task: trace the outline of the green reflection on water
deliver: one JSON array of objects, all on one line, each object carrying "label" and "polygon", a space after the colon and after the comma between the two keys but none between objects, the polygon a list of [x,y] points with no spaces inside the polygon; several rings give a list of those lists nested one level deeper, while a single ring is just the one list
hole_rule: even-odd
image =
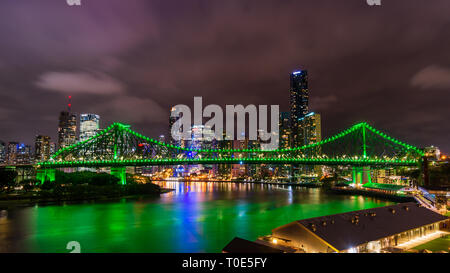
[{"label": "green reflection on water", "polygon": [[111,202],[104,202],[51,206],[39,206],[10,210],[7,217],[0,218],[0,245],[4,245],[0,251],[7,252],[70,252],[64,248],[69,241],[80,241],[82,252],[219,252],[233,237],[237,236],[254,241],[258,236],[269,234],[273,228],[295,220],[393,204],[373,198],[358,196],[332,195],[325,194],[319,189],[296,188],[250,184],[192,182],[188,183],[167,182],[159,182],[164,187],[176,189],[159,197]]}]

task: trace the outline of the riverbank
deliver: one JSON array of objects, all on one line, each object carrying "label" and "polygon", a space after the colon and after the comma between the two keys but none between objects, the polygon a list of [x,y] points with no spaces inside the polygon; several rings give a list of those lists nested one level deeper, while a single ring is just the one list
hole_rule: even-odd
[{"label": "riverbank", "polygon": [[310,183],[306,182],[302,183],[280,182],[247,181],[235,180],[236,181],[222,180],[210,180],[206,181],[202,180],[151,180],[157,182],[173,182],[186,183],[190,182],[223,183],[231,183],[244,184],[248,183],[257,184],[271,185],[284,186],[301,187],[312,188],[322,188],[326,192],[333,194],[344,195],[358,195],[383,199],[388,201],[397,202],[416,202],[413,197],[404,195],[394,194],[389,194],[385,193],[366,190],[362,189],[358,189],[345,187],[332,187],[330,188],[324,187],[324,184],[320,182],[312,182]]},{"label": "riverbank", "polygon": [[378,198],[387,200],[395,202],[416,202],[414,198],[410,196],[393,194],[389,194],[380,192],[366,190],[362,189],[337,187],[333,187],[331,188],[326,190],[326,191],[334,194],[351,195],[359,195]]},{"label": "riverbank", "polygon": [[249,183],[256,184],[277,185],[282,186],[296,186],[301,187],[316,188],[320,188],[322,187],[322,183],[315,183],[317,182],[312,183],[306,182],[302,183],[282,182],[277,182],[255,181],[233,180],[232,181],[228,180],[206,180],[208,181],[202,180],[150,180],[153,182],[176,182],[185,183],[194,182],[215,183],[230,183],[245,184]]},{"label": "riverbank", "polygon": [[162,188],[154,184],[133,184],[129,185],[112,185],[104,186],[82,185],[63,187],[59,187],[49,190],[45,190],[39,189],[34,191],[24,192],[23,191],[8,193],[4,193],[0,194],[0,209],[5,209],[9,207],[24,206],[28,206],[38,204],[51,204],[68,203],[86,201],[102,201],[115,200],[124,198],[128,199],[149,196],[157,196],[174,190],[171,189]]}]

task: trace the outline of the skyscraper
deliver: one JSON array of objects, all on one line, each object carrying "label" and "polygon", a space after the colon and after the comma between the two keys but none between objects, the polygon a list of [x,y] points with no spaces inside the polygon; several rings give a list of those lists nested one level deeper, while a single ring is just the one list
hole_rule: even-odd
[{"label": "skyscraper", "polygon": [[314,112],[310,112],[312,113],[309,113],[299,120],[300,135],[300,139],[302,139],[302,141],[303,145],[307,145],[319,142],[321,141],[321,118],[320,114]]},{"label": "skyscraper", "polygon": [[50,156],[51,156],[56,153],[57,149],[57,144],[55,142],[51,142],[49,146],[50,148]]},{"label": "skyscraper", "polygon": [[50,143],[50,138],[49,136],[37,135],[35,141],[35,160],[38,161],[45,161],[49,159],[51,154]]},{"label": "skyscraper", "polygon": [[76,114],[66,111],[62,111],[60,114],[59,118],[58,135],[58,149],[64,148],[74,144],[76,143],[76,133],[77,121]]},{"label": "skyscraper", "polygon": [[100,116],[96,114],[80,114],[80,130],[79,141],[83,141],[88,139],[98,133],[99,129]]},{"label": "skyscraper", "polygon": [[290,75],[290,111],[292,139],[292,147],[296,147],[301,146],[303,142],[301,138],[299,124],[299,120],[305,116],[308,112],[308,78],[306,70],[302,70],[294,72]]},{"label": "skyscraper", "polygon": [[[182,147],[183,147],[187,146],[184,144],[186,144],[180,136],[175,139],[173,138],[172,133],[172,127],[176,121],[181,117],[179,116],[172,116],[172,114],[176,112],[177,109],[174,107],[172,107],[170,112],[169,121],[169,126],[168,139],[169,139],[171,144],[174,145]],[[182,130],[186,130],[186,128],[182,128],[184,129]],[[187,128],[189,130],[192,128]],[[180,127],[180,131],[181,133],[181,129]]]},{"label": "skyscraper", "polygon": [[15,165],[16,164],[29,164],[32,162],[31,151],[31,146],[27,145],[23,143],[15,142],[9,142],[8,144],[7,159],[7,164]]},{"label": "skyscraper", "polygon": [[279,124],[279,148],[282,149],[289,148],[291,143],[291,130],[290,113],[288,112],[282,112],[280,113]]},{"label": "skyscraper", "polygon": [[19,148],[19,143],[17,142],[9,142],[7,147],[7,151],[6,160],[7,164],[11,164],[12,165],[17,163],[17,159]]}]

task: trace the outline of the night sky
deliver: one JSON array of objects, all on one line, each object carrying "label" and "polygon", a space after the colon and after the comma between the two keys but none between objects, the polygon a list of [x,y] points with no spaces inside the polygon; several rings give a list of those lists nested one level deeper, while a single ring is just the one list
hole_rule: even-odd
[{"label": "night sky", "polygon": [[178,104],[192,104],[194,96],[203,96],[204,104],[278,104],[283,111],[288,111],[289,95],[289,73],[297,69],[307,69],[309,74],[310,110],[322,113],[322,128],[324,138],[362,120],[399,139],[420,147],[434,145],[449,153],[450,113],[449,107],[450,87],[450,0],[382,0],[382,7],[369,7],[364,0],[272,0],[207,0],[203,1],[189,0],[83,0],[80,7],[68,6],[65,0],[2,0],[0,4],[0,139],[4,141],[23,141],[34,146],[34,135],[43,134],[56,138],[59,111],[66,109],[67,95],[73,95],[72,108],[75,113],[90,112],[101,114],[101,127],[115,121],[132,124],[132,129],[152,137],[168,132],[169,107]]}]

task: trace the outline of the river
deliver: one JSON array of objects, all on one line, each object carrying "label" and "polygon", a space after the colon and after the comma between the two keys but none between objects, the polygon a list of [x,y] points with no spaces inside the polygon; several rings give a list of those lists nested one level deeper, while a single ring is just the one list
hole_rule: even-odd
[{"label": "river", "polygon": [[70,252],[65,247],[70,240],[80,242],[81,252],[219,252],[232,239],[236,236],[254,241],[258,236],[269,234],[272,229],[295,220],[356,210],[389,205],[393,203],[370,197],[326,194],[320,189],[270,185],[209,182],[158,182],[162,187],[176,189],[159,197],[128,199],[104,202],[89,202],[59,205],[38,205],[12,209],[0,214],[0,252]]}]

